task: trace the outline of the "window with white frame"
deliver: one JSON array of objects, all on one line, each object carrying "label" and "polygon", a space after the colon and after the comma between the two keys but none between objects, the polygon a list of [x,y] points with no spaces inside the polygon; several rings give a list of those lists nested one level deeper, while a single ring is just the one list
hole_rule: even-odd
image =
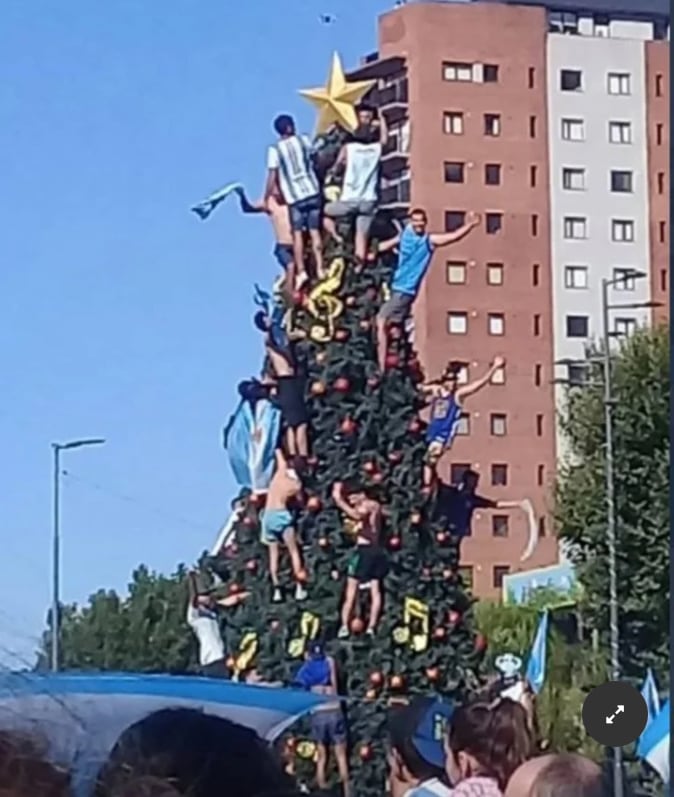
[{"label": "window with white frame", "polygon": [[631,95],[631,77],[629,73],[617,72],[610,72],[607,77],[608,89],[608,93],[611,95]]},{"label": "window with white frame", "polygon": [[488,334],[496,336],[502,336],[505,332],[505,318],[503,314],[499,313],[488,313]]},{"label": "window with white frame", "polygon": [[548,11],[548,21],[549,31],[555,33],[574,34],[578,34],[578,15],[572,12],[552,11]]},{"label": "window with white frame", "polygon": [[566,333],[567,337],[582,338],[587,338],[589,335],[589,320],[588,316],[574,315],[566,315]]},{"label": "window with white frame", "polygon": [[490,431],[493,436],[505,436],[507,433],[507,418],[506,414],[500,413],[492,413],[490,416]]},{"label": "window with white frame", "polygon": [[574,265],[565,266],[564,274],[565,284],[565,288],[570,289],[587,289],[588,285],[588,270],[587,266]]},{"label": "window with white frame", "polygon": [[462,112],[449,111],[444,113],[443,120],[443,128],[445,134],[458,135],[462,135],[464,130],[464,116]]},{"label": "window with white frame", "polygon": [[623,336],[627,337],[633,335],[637,328],[637,321],[633,318],[614,318],[614,334],[617,336]]},{"label": "window with white frame", "polygon": [[610,143],[621,144],[630,144],[632,140],[632,127],[630,122],[626,121],[610,121],[608,130],[609,140]]},{"label": "window with white frame", "polygon": [[635,222],[632,220],[616,219],[612,219],[611,224],[611,239],[615,242],[633,242],[635,238]]},{"label": "window with white frame", "polygon": [[449,334],[458,334],[462,335],[467,333],[468,315],[464,312],[449,312],[447,318],[447,326]]},{"label": "window with white frame", "polygon": [[445,62],[443,65],[443,79],[447,81],[472,82],[473,78],[473,66],[471,63],[463,62]]},{"label": "window with white frame", "polygon": [[581,191],[586,189],[586,171],[584,168],[576,167],[563,167],[562,172],[562,185],[564,190],[568,190]]},{"label": "window with white frame", "polygon": [[587,219],[584,217],[569,216],[564,218],[563,223],[563,228],[564,238],[569,240],[578,239],[583,239],[587,238]]},{"label": "window with white frame", "polygon": [[465,284],[466,280],[466,263],[459,261],[447,261],[447,282],[450,284]]},{"label": "window with white frame", "polygon": [[490,285],[502,285],[504,280],[504,271],[503,264],[499,263],[487,263],[487,283]]},{"label": "window with white frame", "polygon": [[610,175],[610,189],[612,192],[627,193],[631,193],[633,190],[633,172],[626,170],[611,170]]},{"label": "window with white frame", "polygon": [[613,268],[613,287],[615,291],[631,292],[635,290],[636,286],[636,280],[634,274],[635,270],[631,268]]},{"label": "window with white frame", "polygon": [[574,69],[562,69],[560,72],[560,91],[574,91],[578,92],[582,91],[582,71]]},{"label": "window with white frame", "polygon": [[585,137],[584,123],[583,119],[573,118],[563,118],[561,121],[561,136],[563,140],[570,141],[583,141]]}]

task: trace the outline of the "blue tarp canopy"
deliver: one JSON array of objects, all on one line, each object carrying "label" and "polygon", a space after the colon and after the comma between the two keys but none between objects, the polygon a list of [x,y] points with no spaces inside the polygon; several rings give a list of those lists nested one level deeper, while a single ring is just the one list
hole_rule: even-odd
[{"label": "blue tarp canopy", "polygon": [[0,674],[0,729],[32,732],[47,742],[49,755],[54,762],[73,771],[77,792],[84,793],[119,736],[127,727],[152,712],[166,708],[185,707],[193,708],[231,720],[253,729],[264,739],[272,741],[298,718],[322,702],[324,698],[297,690],[245,685],[225,680],[165,675],[115,674],[60,674],[48,675],[13,673]]}]

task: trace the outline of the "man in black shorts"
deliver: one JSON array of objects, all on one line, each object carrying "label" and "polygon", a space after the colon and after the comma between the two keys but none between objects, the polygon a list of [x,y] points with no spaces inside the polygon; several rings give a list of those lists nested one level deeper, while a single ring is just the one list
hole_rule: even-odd
[{"label": "man in black shorts", "polygon": [[382,595],[381,582],[386,575],[387,567],[386,555],[380,545],[381,515],[381,504],[363,492],[353,492],[346,498],[343,483],[337,482],[333,487],[332,497],[336,505],[345,515],[356,523],[356,547],[348,564],[346,589],[341,612],[341,626],[338,633],[339,638],[349,637],[351,620],[360,587],[368,586],[371,600],[370,613],[366,633],[370,637],[374,636],[381,612],[382,604]]},{"label": "man in black shorts", "polygon": [[274,341],[271,329],[272,325],[271,319],[263,310],[255,315],[254,321],[257,328],[265,334],[265,347],[271,368],[270,379],[264,381],[276,387],[275,401],[281,411],[281,415],[284,428],[284,440],[287,455],[291,458],[296,457],[306,458],[309,454],[308,445],[308,425],[309,417],[305,400],[305,379],[299,371],[293,349],[292,341],[288,342],[287,346],[281,347]]}]

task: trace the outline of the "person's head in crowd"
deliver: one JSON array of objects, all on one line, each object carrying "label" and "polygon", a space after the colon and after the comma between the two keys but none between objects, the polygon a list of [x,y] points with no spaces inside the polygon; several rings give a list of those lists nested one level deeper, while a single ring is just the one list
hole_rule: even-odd
[{"label": "person's head in crowd", "polygon": [[210,797],[223,793],[230,797],[277,797],[296,794],[293,783],[283,771],[266,744],[254,731],[231,721],[193,709],[177,708],[157,711],[128,727],[119,737],[98,776],[94,797],[117,797],[128,792],[129,787],[140,778],[152,778],[164,781],[180,795],[192,797]]},{"label": "person's head in crowd", "polygon": [[295,123],[293,117],[287,114],[283,114],[276,117],[274,121],[274,128],[277,134],[281,137],[289,137],[295,134]]},{"label": "person's head in crowd", "polygon": [[0,731],[0,796],[5,797],[70,797],[70,779],[69,774],[48,762],[40,745],[37,740],[29,736],[7,731]]},{"label": "person's head in crowd", "polygon": [[415,697],[409,704],[391,707],[388,718],[389,754],[388,758],[390,786],[393,797],[400,797],[425,782],[433,780],[443,781],[445,777],[445,759],[444,738],[446,734],[447,724],[452,718],[454,709],[451,704],[431,697]]},{"label": "person's head in crowd", "polygon": [[477,702],[458,707],[453,716],[446,742],[447,753],[446,772],[453,787],[470,778],[486,778],[494,781],[499,790],[503,792],[512,774],[532,753],[532,742],[525,710],[520,704],[506,698],[499,698],[490,704]]},{"label": "person's head in crowd", "polygon": [[410,225],[413,231],[418,235],[425,235],[427,226],[428,219],[426,211],[420,208],[414,208],[410,214]]},{"label": "person's head in crowd", "polygon": [[600,767],[595,763],[577,754],[555,754],[542,756],[530,760],[522,764],[510,778],[504,797],[609,797],[611,791]]},{"label": "person's head in crowd", "polygon": [[371,105],[367,103],[362,103],[357,106],[356,110],[358,126],[361,127],[371,127],[376,118],[376,109]]},{"label": "person's head in crowd", "polygon": [[475,471],[471,469],[466,469],[461,476],[460,486],[465,493],[474,493],[477,488],[479,481],[479,474]]}]

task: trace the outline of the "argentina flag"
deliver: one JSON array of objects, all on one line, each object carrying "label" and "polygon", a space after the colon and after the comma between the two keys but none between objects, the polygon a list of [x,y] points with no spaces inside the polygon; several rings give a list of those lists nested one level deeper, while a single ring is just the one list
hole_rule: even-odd
[{"label": "argentina flag", "polygon": [[648,668],[645,680],[641,689],[641,694],[646,704],[648,711],[648,721],[649,723],[660,713],[660,702],[654,675],[651,668]]},{"label": "argentina flag", "polygon": [[670,779],[670,705],[668,699],[656,716],[647,725],[637,744],[637,755],[649,764],[656,771],[667,785]]},{"label": "argentina flag", "polygon": [[547,642],[549,619],[549,615],[548,611],[544,611],[540,619],[531,649],[527,666],[526,675],[526,679],[535,693],[538,694],[541,690],[544,684],[546,672]]},{"label": "argentina flag", "polygon": [[255,492],[266,492],[273,474],[276,449],[281,427],[281,417],[279,409],[270,402],[262,385],[254,380],[239,384],[239,389],[242,399],[229,421],[224,431],[224,443],[233,473],[239,487],[249,489]]}]

